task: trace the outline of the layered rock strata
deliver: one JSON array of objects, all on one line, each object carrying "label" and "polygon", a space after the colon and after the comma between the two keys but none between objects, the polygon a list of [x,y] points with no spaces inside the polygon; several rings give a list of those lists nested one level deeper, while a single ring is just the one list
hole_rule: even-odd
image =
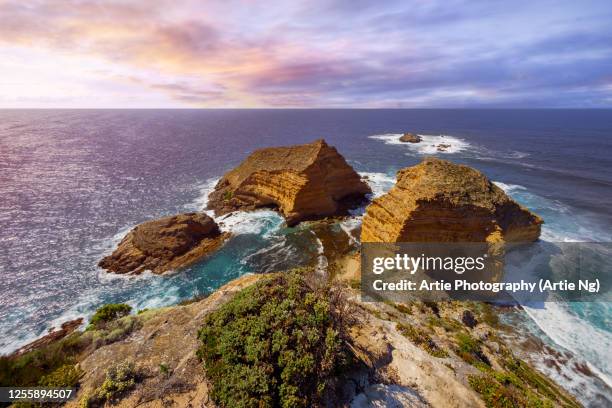
[{"label": "layered rock strata", "polygon": [[397,174],[396,184],[388,193],[374,200],[367,208],[363,220],[361,236],[362,242],[487,242],[493,244],[507,242],[523,242],[537,240],[540,234],[542,219],[511,199],[498,187],[492,183],[480,172],[470,167],[435,158],[427,158],[418,165],[400,170]]},{"label": "layered rock strata", "polygon": [[127,234],[112,254],[105,257],[99,262],[99,266],[111,272],[122,274],[128,273],[137,274],[149,269],[157,274],[187,266],[218,248],[227,237],[228,233],[222,233],[213,219],[204,213],[186,213],[145,222],[135,227]]},{"label": "layered rock strata", "polygon": [[276,208],[286,219],[288,225],[294,225],[302,221],[340,214],[356,201],[372,191],[368,186],[338,152],[334,147],[330,146],[322,139],[311,143],[297,146],[267,148],[256,150],[234,169],[224,175],[209,196],[208,209],[214,210],[217,216],[238,210],[251,210],[264,207]]}]

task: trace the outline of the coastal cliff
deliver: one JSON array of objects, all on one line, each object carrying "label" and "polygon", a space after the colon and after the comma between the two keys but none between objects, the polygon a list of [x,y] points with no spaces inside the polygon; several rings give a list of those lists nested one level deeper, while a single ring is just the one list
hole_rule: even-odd
[{"label": "coastal cliff", "polygon": [[105,257],[99,262],[99,266],[111,272],[122,274],[130,273],[138,274],[146,270],[159,274],[170,270],[188,266],[219,247],[227,237],[227,233],[222,233],[213,219],[204,213],[186,213],[145,222],[135,227],[126,235],[112,254]]},{"label": "coastal cliff", "polygon": [[[263,402],[259,406],[276,406],[281,399],[300,402],[294,406],[360,406],[459,407],[551,406],[580,407],[579,403],[549,379],[515,356],[511,345],[501,338],[513,335],[500,324],[489,305],[456,302],[428,303],[417,302],[391,303],[361,301],[358,291],[342,284],[348,269],[342,267],[344,260],[339,263],[338,283],[329,285],[321,282],[314,269],[305,269],[273,274],[246,275],[223,286],[206,298],[180,305],[130,314],[128,305],[108,305],[98,310],[85,331],[74,332],[52,343],[40,344],[26,353],[3,357],[1,375],[7,374],[12,384],[76,387],[77,395],[65,405],[69,407],[162,407],[211,407],[250,406],[246,401]],[[305,392],[315,378],[327,380],[321,383],[328,392],[328,404],[314,393]],[[295,396],[290,399],[276,390],[286,388]],[[305,337],[294,325],[309,326]],[[280,358],[274,350],[279,348],[287,349]],[[328,372],[327,377],[321,377],[321,370]],[[304,387],[287,386],[296,382]],[[465,315],[472,316],[467,324]],[[275,380],[263,380],[271,375]]]},{"label": "coastal cliff", "polygon": [[[333,219],[308,225],[321,244],[326,266],[312,265],[277,273],[244,275],[206,296],[176,306],[135,312],[126,304],[107,304],[96,311],[85,331],[76,330],[82,320],[75,320],[9,356],[1,357],[0,384],[75,387],[77,396],[65,404],[70,407],[153,407],[314,406],[507,407],[547,406],[580,407],[579,403],[569,394],[517,356],[509,339],[517,335],[499,322],[494,308],[483,302],[368,302],[359,295],[360,264],[350,237],[338,238]],[[437,159],[426,159],[419,165],[399,171],[396,186],[368,207],[363,221],[362,240],[366,242],[433,241],[499,242],[537,240],[542,220],[517,204],[476,170]],[[339,211],[341,198],[370,191],[339,154],[320,140],[310,145],[260,150],[223,178],[210,197],[221,212],[273,204],[292,222]],[[149,269],[157,273],[189,264],[219,246],[226,237],[211,218],[202,213],[189,213],[147,222],[135,227],[100,265],[118,273],[139,272]]]},{"label": "coastal cliff", "polygon": [[224,175],[209,196],[208,209],[214,210],[216,216],[239,210],[251,210],[262,207],[273,207],[278,209],[286,219],[288,225],[295,225],[301,221],[339,214],[350,205],[352,199],[360,199],[371,190],[334,147],[330,146],[322,139],[308,144],[285,147],[275,147],[256,150],[234,169]]},{"label": "coastal cliff", "polygon": [[426,158],[418,165],[400,170],[397,174],[396,184],[388,193],[374,200],[367,208],[363,220],[361,236],[361,242],[487,242],[493,244],[504,242],[525,242],[537,240],[540,234],[542,219],[514,201],[478,171],[470,167],[435,158]]}]

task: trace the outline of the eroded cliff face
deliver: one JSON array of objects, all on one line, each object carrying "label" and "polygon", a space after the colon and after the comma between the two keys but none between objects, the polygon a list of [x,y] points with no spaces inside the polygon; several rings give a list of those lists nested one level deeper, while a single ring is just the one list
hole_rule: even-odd
[{"label": "eroded cliff face", "polygon": [[294,225],[302,221],[341,213],[353,200],[361,198],[371,191],[368,186],[337,151],[323,140],[318,140],[313,143],[287,147],[278,147],[261,149],[254,152],[237,167],[229,172],[219,181],[214,190],[209,196],[208,209],[213,209],[216,215],[221,215],[238,210],[251,210],[262,207],[276,207],[285,217],[288,225]]},{"label": "eroded cliff face", "polygon": [[161,273],[186,266],[198,260],[202,257],[218,248],[227,237],[227,233],[221,233],[218,226],[212,218],[203,213],[186,213],[150,221],[138,225],[128,233],[111,255],[105,257],[100,261],[99,266],[111,272],[123,274],[128,273],[137,274],[149,269],[154,273]]},{"label": "eroded cliff face", "polygon": [[361,238],[361,242],[487,242],[493,244],[508,242],[525,242],[537,240],[540,234],[542,219],[514,201],[478,171],[470,167],[435,158],[427,158],[418,165],[400,170],[397,174],[396,184],[388,193],[374,200],[367,208],[363,220]]}]

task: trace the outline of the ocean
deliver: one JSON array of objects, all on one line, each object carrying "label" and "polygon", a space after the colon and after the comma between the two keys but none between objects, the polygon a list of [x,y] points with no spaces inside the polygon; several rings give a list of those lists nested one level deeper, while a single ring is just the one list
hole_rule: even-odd
[{"label": "ocean", "polygon": [[[256,148],[303,143],[322,138],[337,148],[357,171],[367,176],[376,196],[392,187],[396,170],[418,163],[425,155],[434,155],[478,168],[511,196],[545,219],[542,240],[553,242],[612,242],[612,110],[0,110],[0,352],[7,353],[45,333],[49,328],[73,317],[90,316],[97,307],[110,302],[126,302],[138,309],[169,305],[208,293],[241,274],[285,269],[314,261],[326,265],[319,238],[306,225],[286,229],[280,216],[269,210],[236,214],[221,219],[223,229],[233,231],[233,238],[213,256],[189,268],[169,276],[141,275],[133,278],[104,273],[96,265],[135,224],[161,216],[202,209],[215,182]],[[569,352],[574,356],[566,369],[555,369],[542,360],[538,366],[585,401],[611,402],[612,348],[611,303],[536,304],[524,307],[521,329],[538,336],[553,348]],[[399,134],[408,131],[424,135],[421,144],[398,143]],[[337,226],[349,234],[360,224],[359,213]],[[592,376],[570,368],[570,363],[587,365]],[[437,152],[435,144],[451,143],[447,152]]]}]

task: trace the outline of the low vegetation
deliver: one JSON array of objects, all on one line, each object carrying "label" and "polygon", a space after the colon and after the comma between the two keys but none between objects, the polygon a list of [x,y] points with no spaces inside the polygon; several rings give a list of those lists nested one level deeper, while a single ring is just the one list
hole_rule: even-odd
[{"label": "low vegetation", "polygon": [[456,334],[455,338],[456,340],[456,353],[465,361],[470,364],[477,366],[483,364],[487,366],[491,365],[490,361],[484,353],[481,347],[481,342],[467,333],[462,332]]},{"label": "low vegetation", "polygon": [[207,376],[212,385],[211,397],[220,407],[306,407],[323,405],[335,388],[341,371],[350,364],[351,359],[343,340],[347,317],[341,303],[342,296],[331,287],[312,289],[302,272],[274,275],[242,291],[217,311],[208,316],[199,334],[202,344],[198,354],[204,363]]},{"label": "low vegetation", "polygon": [[88,344],[81,339],[80,333],[74,333],[63,339],[41,347],[27,353],[15,356],[0,356],[0,386],[41,386],[51,383],[63,386],[74,386],[78,380],[76,367],[77,357]]},{"label": "low vegetation", "polygon": [[123,304],[107,304],[98,309],[92,317],[90,321],[90,328],[99,328],[112,321],[125,316],[129,315],[132,309],[129,305],[121,303]]},{"label": "low vegetation", "polygon": [[76,386],[81,375],[80,371],[76,366],[80,356],[101,346],[123,339],[139,325],[134,316],[129,315],[131,310],[130,306],[123,304],[110,304],[102,307],[96,311],[85,332],[75,332],[62,339],[41,346],[36,349],[23,354],[4,356],[0,357],[0,386],[45,386],[72,387]]},{"label": "low vegetation", "polygon": [[435,357],[442,358],[448,357],[448,353],[443,349],[439,347],[427,333],[411,325],[398,323],[396,327],[399,332],[406,337],[411,340],[411,342],[418,346],[430,354]]},{"label": "low vegetation", "polygon": [[107,370],[104,382],[92,393],[84,397],[80,404],[84,407],[91,408],[104,406],[106,402],[115,402],[121,398],[137,384],[142,379],[142,375],[135,368],[134,363],[128,361],[113,366]]}]

